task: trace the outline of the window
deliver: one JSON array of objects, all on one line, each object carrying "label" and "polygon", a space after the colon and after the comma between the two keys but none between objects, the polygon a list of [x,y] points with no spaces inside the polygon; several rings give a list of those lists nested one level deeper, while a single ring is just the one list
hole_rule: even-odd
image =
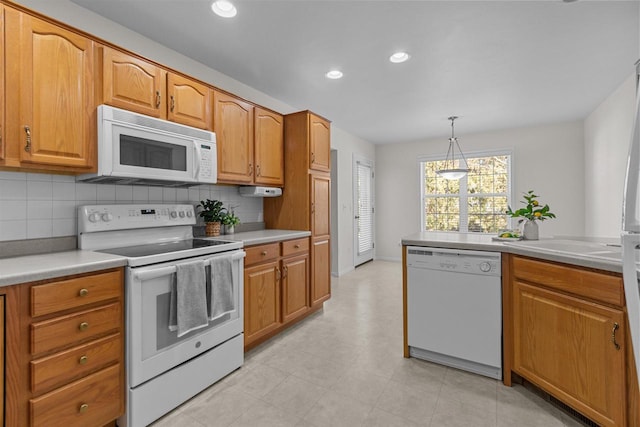
[{"label": "window", "polygon": [[470,171],[466,176],[459,180],[446,180],[434,172],[444,167],[444,158],[420,158],[422,201],[422,231],[443,231],[497,233],[499,229],[508,228],[509,221],[505,213],[510,202],[511,186],[511,152],[483,153],[467,156],[467,161]]}]

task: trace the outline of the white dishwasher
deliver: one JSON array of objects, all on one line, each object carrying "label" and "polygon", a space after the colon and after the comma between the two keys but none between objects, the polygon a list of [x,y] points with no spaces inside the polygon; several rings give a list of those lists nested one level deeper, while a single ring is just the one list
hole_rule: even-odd
[{"label": "white dishwasher", "polygon": [[502,379],[502,315],[501,292],[501,253],[492,252],[407,246],[407,330],[410,356],[469,371],[496,379]]}]

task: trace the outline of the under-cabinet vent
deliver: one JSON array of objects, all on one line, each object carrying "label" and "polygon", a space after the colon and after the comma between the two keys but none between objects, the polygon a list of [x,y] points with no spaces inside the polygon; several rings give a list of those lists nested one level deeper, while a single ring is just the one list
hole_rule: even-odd
[{"label": "under-cabinet vent", "polygon": [[554,406],[585,426],[590,427],[601,427],[601,426],[566,404],[542,390],[528,381],[521,379],[523,383],[522,385],[526,388],[550,403]]}]

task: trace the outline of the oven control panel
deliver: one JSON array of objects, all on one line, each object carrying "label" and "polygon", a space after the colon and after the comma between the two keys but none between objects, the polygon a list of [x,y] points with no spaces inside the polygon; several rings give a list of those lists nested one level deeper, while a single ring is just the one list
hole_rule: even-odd
[{"label": "oven control panel", "polygon": [[137,205],[95,205],[79,206],[78,211],[78,232],[91,232],[172,226],[196,224],[196,215],[193,205],[185,204],[141,204]]}]

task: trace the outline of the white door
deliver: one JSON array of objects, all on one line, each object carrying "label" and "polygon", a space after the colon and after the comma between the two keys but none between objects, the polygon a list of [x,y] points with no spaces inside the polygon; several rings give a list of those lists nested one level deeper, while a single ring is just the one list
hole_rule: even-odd
[{"label": "white door", "polygon": [[354,177],[353,182],[354,206],[354,267],[373,259],[374,249],[374,217],[375,211],[374,204],[373,191],[374,175],[373,162],[367,159],[354,155],[353,164]]}]

